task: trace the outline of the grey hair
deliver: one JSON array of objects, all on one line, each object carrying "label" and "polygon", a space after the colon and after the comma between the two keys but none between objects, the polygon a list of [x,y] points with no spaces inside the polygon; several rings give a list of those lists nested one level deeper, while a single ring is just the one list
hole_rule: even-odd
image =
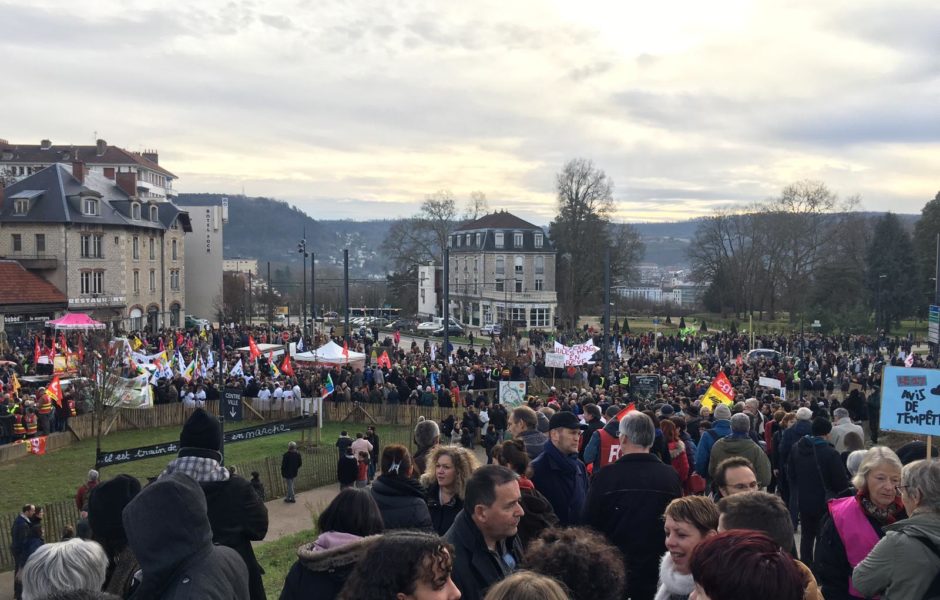
[{"label": "grey hair", "polygon": [[88,471],[87,479],[90,481],[97,481],[99,478],[99,473],[96,469],[92,469]]},{"label": "grey hair", "polygon": [[288,448],[291,449],[296,449],[297,447],[297,446],[296,442],[292,441],[290,443],[289,441]]},{"label": "grey hair", "polygon": [[23,591],[22,600],[37,600],[56,593],[72,590],[101,590],[105,582],[108,559],[104,549],[96,542],[74,538],[63,542],[45,544],[39,547],[28,560],[22,570]]},{"label": "grey hair", "polygon": [[737,413],[731,417],[731,431],[735,433],[747,433],[750,429],[750,418],[748,415],[741,413]]},{"label": "grey hair", "polygon": [[652,419],[647,415],[638,411],[630,411],[619,423],[619,433],[621,438],[626,438],[626,440],[635,445],[645,448],[650,448],[653,444],[655,436],[655,428]]},{"label": "grey hair", "polygon": [[841,407],[834,410],[833,415],[836,420],[837,420],[851,416],[848,410]]},{"label": "grey hair", "polygon": [[902,464],[895,452],[884,446],[874,446],[868,450],[864,459],[859,466],[858,471],[852,479],[852,483],[855,488],[860,491],[867,492],[866,480],[869,473],[876,468],[886,464],[894,467],[900,472],[902,468]]},{"label": "grey hair", "polygon": [[868,450],[855,450],[849,454],[846,461],[846,465],[850,475],[855,476],[858,471],[861,464],[868,452]]},{"label": "grey hair", "polygon": [[760,402],[755,398],[751,397],[744,401],[745,406],[750,407],[755,407],[755,408],[760,406]]},{"label": "grey hair", "polygon": [[940,461],[934,460],[918,460],[904,466],[902,470],[902,484],[905,488],[908,497],[914,498],[915,493],[919,504],[918,508],[934,512],[940,512]]}]

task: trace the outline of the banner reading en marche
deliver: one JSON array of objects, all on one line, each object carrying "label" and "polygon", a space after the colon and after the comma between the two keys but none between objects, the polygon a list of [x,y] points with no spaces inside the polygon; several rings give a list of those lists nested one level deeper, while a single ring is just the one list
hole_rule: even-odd
[{"label": "banner reading en marche", "polygon": [[[224,432],[224,445],[260,438],[317,426],[317,419],[313,417],[305,417],[266,423],[252,427]],[[175,454],[181,449],[178,441],[170,442],[141,447],[112,451],[101,452],[97,455],[96,468],[121,464],[154,457]]]}]

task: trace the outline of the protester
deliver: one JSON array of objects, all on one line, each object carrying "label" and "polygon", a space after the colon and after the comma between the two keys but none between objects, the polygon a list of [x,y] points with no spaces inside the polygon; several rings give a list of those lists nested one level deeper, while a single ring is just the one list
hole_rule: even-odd
[{"label": "protester", "polygon": [[137,495],[142,489],[139,480],[131,475],[121,474],[95,487],[88,500],[88,518],[92,531],[92,539],[101,545],[107,557],[107,570],[103,590],[121,597],[128,597],[135,584],[134,577],[139,568],[138,562],[128,544],[122,517],[123,510]]},{"label": "protester", "polygon": [[433,448],[440,443],[440,432],[438,424],[431,420],[420,420],[414,430],[414,439],[417,449],[413,458],[413,477],[417,478],[424,474],[427,468],[427,458]]},{"label": "protester", "polygon": [[862,440],[864,440],[864,432],[862,426],[853,423],[848,410],[840,407],[835,409],[833,412],[834,423],[830,435],[830,441],[839,453],[843,453],[848,449],[846,445],[846,435],[850,433],[855,433]]},{"label": "protester", "polygon": [[748,459],[752,464],[760,487],[765,488],[770,484],[772,473],[769,459],[765,451],[750,437],[749,430],[751,422],[747,414],[739,413],[731,417],[731,434],[715,442],[711,450],[708,467],[709,477],[714,479],[717,466],[724,460],[733,456],[741,456]]},{"label": "protester", "polygon": [[455,568],[456,559],[453,549],[436,535],[427,533],[402,531],[383,535],[367,549],[364,556],[356,565],[338,596],[339,600],[387,600],[407,598],[433,598],[441,600],[456,600],[463,597],[451,576]]},{"label": "protester", "polygon": [[88,510],[87,509],[88,494],[99,484],[99,474],[97,470],[91,469],[88,473],[86,483],[79,487],[75,496],[75,500],[76,508],[80,511]]},{"label": "protester", "polygon": [[467,483],[464,506],[445,538],[454,548],[454,580],[464,600],[480,600],[488,588],[517,569],[523,557],[523,548],[517,536],[519,521],[523,514],[518,476],[507,468],[495,465],[488,465],[477,469]]},{"label": "protester", "polygon": [[850,477],[854,477],[857,473],[859,468],[867,453],[867,448],[862,450],[856,450],[850,453],[846,459],[846,467],[849,473]]},{"label": "protester", "polygon": [[869,449],[852,482],[857,491],[853,495],[832,500],[828,504],[828,512],[824,517],[815,549],[813,569],[826,600],[846,600],[863,597],[851,584],[852,571],[870,552],[885,532],[885,527],[906,518],[904,506],[896,488],[901,485],[902,465],[896,454],[886,447],[876,446]]},{"label": "protester", "polygon": [[531,480],[526,477],[530,460],[523,441],[518,439],[504,441],[502,445],[495,447],[493,455],[495,463],[508,468],[519,476],[518,482],[521,494],[521,503],[524,513],[519,523],[517,536],[524,548],[544,530],[559,525],[559,520],[548,500],[537,490]]},{"label": "protester", "polygon": [[700,496],[688,496],[674,500],[666,507],[664,527],[666,538],[665,543],[667,551],[662,556],[659,569],[659,582],[655,600],[686,600],[694,590],[694,586],[689,565],[695,548],[704,540],[717,533],[719,515],[717,506],[711,499]]},{"label": "protester", "polygon": [[413,465],[411,455],[406,447],[396,444],[389,444],[383,451],[381,466],[381,473],[374,482],[370,491],[381,513],[386,530],[401,529],[419,529],[429,531],[433,529],[431,519],[425,499],[425,491],[418,481],[413,478]]},{"label": "protester", "polygon": [[765,534],[752,531],[732,530],[711,537],[699,544],[693,554],[690,566],[695,585],[691,600],[734,600],[751,599],[802,600],[804,592],[804,583],[800,570],[788,554],[780,550],[778,545]]},{"label": "protester", "polygon": [[712,446],[720,439],[731,434],[731,412],[727,405],[723,404],[719,404],[714,409],[714,420],[711,429],[705,430],[701,435],[695,458],[695,468],[697,473],[702,477],[707,479],[711,476],[709,472]]},{"label": "protester", "polygon": [[224,545],[214,545],[205,493],[200,484],[181,471],[165,474],[145,488],[128,504],[123,513],[123,521],[129,544],[141,567],[142,580],[133,595],[134,599],[208,598],[246,600],[250,598],[248,569],[243,558],[233,549]]},{"label": "protester", "polygon": [[886,534],[852,571],[852,584],[863,596],[872,597],[879,595],[884,600],[898,600],[912,598],[937,597],[940,580],[940,463],[936,460],[919,460],[903,466],[901,483],[898,487],[908,518],[884,527]]},{"label": "protester", "polygon": [[513,574],[492,586],[486,595],[484,600],[569,600],[569,595],[561,584],[550,576],[542,575],[528,571],[521,571]]},{"label": "protester", "polygon": [[722,461],[718,466],[715,472],[714,484],[721,498],[737,494],[758,491],[759,485],[753,466],[749,460],[741,456],[733,456]]},{"label": "protester", "polygon": [[281,468],[281,474],[286,483],[286,495],[283,502],[291,503],[295,503],[294,479],[296,478],[302,465],[302,458],[298,450],[295,442],[291,441],[288,445],[288,450],[282,455]]},{"label": "protester", "polygon": [[36,522],[30,524],[28,532],[24,543],[23,541],[21,558],[25,566],[29,559],[39,548],[45,544],[43,527],[40,523]]},{"label": "protester", "polygon": [[11,530],[11,551],[14,562],[14,594],[18,599],[21,594],[21,584],[17,574],[25,563],[24,553],[27,538],[28,538],[31,521],[36,511],[35,505],[29,504],[23,506],[21,512],[14,520]]},{"label": "protester", "polygon": [[264,501],[266,496],[264,486],[260,479],[260,473],[257,471],[253,471],[249,474],[251,475],[250,483],[253,489],[261,500]]},{"label": "protester", "polygon": [[670,456],[671,461],[671,465],[679,477],[684,491],[687,489],[687,484],[690,473],[690,465],[686,449],[685,444],[680,438],[677,426],[669,419],[664,419],[660,421],[660,427],[663,433],[663,438]]},{"label": "protester", "polygon": [[775,444],[775,451],[778,455],[781,495],[788,506],[792,506],[790,499],[790,486],[788,478],[789,458],[791,450],[801,438],[812,435],[811,421],[814,413],[808,408],[804,406],[796,410],[795,417],[790,426],[782,432],[779,444]]},{"label": "protester", "polygon": [[280,600],[332,600],[336,598],[356,564],[362,560],[367,550],[378,540],[384,529],[380,512],[368,491],[349,488],[340,492],[320,515],[317,521],[317,529],[320,533],[315,541],[299,547],[297,551],[298,559],[289,571],[280,595]]},{"label": "protester", "polygon": [[22,600],[43,600],[61,593],[77,591],[97,592],[101,590],[105,581],[108,559],[102,547],[96,542],[73,539],[68,541],[46,544],[36,550],[24,566],[21,574],[23,583]]},{"label": "protester", "polygon": [[587,496],[585,517],[588,525],[601,532],[624,554],[627,570],[627,594],[634,600],[651,600],[656,593],[658,560],[665,551],[665,536],[661,526],[663,514],[668,503],[682,494],[679,478],[674,469],[649,453],[656,435],[652,420],[642,413],[634,411],[627,414],[620,422],[621,456],[617,462],[604,468],[596,476]]},{"label": "protester", "polygon": [[543,451],[531,462],[532,482],[551,504],[562,526],[572,525],[581,522],[584,505],[587,496],[588,482],[585,466],[578,458],[577,453],[581,435],[580,421],[572,412],[561,411],[551,416],[549,428],[549,440],[543,447]]},{"label": "protester", "polygon": [[479,465],[475,455],[463,448],[455,446],[437,446],[430,453],[428,461],[432,468],[421,477],[421,482],[427,490],[427,503],[434,531],[441,535],[446,534],[463,506],[466,485],[473,472]]},{"label": "protester", "polygon": [[535,411],[527,406],[520,406],[513,409],[509,418],[509,431],[512,436],[523,441],[530,459],[534,459],[542,452],[544,447],[548,440],[547,436],[538,430],[538,417]]},{"label": "protester", "polygon": [[540,574],[557,579],[569,592],[571,600],[621,600],[624,596],[626,581],[623,559],[618,549],[608,543],[594,531],[586,528],[571,527],[547,529],[527,547],[525,552],[524,567]]}]

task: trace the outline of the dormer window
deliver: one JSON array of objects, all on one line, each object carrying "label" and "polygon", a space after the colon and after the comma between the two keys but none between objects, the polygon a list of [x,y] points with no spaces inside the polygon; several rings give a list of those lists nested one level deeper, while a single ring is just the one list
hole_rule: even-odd
[{"label": "dormer window", "polygon": [[82,205],[83,207],[83,214],[87,216],[97,216],[99,213],[99,204],[97,199],[91,198],[85,198]]},{"label": "dormer window", "polygon": [[542,248],[543,246],[543,234],[539,233],[535,233],[537,234],[534,234],[534,244],[535,248]]},{"label": "dormer window", "polygon": [[481,246],[482,240],[482,234],[478,232],[477,234],[476,232],[476,246],[479,247]]},{"label": "dormer window", "polygon": [[15,199],[13,205],[13,215],[26,215],[29,209],[29,199]]},{"label": "dormer window", "polygon": [[150,220],[154,222],[158,221],[158,208],[155,206],[151,206],[150,209]]},{"label": "dormer window", "polygon": [[519,248],[523,247],[523,233],[519,232],[515,232],[514,235],[514,247]]},{"label": "dormer window", "polygon": [[471,234],[467,234],[466,237],[466,244],[469,248],[470,247],[472,243],[471,238]]},{"label": "dormer window", "polygon": [[494,239],[495,247],[500,248],[504,247],[504,234],[501,232],[496,232],[494,235]]},{"label": "dormer window", "polygon": [[131,215],[132,219],[136,220],[140,220],[141,216],[141,208],[140,204],[135,202],[131,206]]}]

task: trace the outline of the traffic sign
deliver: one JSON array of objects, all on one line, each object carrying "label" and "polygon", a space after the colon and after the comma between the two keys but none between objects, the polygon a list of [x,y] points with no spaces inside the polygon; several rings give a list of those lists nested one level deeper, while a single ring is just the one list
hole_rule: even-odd
[{"label": "traffic sign", "polygon": [[931,305],[929,308],[928,323],[928,342],[933,343],[940,343],[940,306],[936,305]]},{"label": "traffic sign", "polygon": [[235,421],[243,421],[242,389],[236,388],[225,388],[223,391],[223,402],[221,408],[224,412],[224,416],[226,420]]}]

